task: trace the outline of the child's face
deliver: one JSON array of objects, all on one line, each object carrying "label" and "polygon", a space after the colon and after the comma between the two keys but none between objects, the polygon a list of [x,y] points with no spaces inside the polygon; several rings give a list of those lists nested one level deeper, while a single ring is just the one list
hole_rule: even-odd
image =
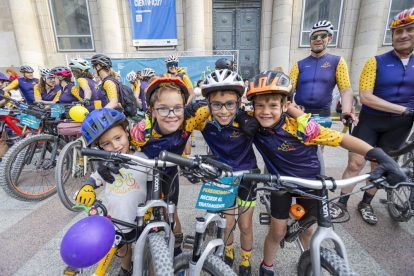
[{"label": "child's face", "polygon": [[[179,129],[182,124],[184,120],[184,116],[183,112],[184,104],[183,99],[180,93],[174,90],[163,90],[158,99],[154,104],[154,106],[152,109],[152,117],[156,119],[162,135],[167,135],[173,133]],[[169,113],[167,117],[161,116],[169,109]],[[175,108],[174,113],[172,110]]]},{"label": "child's face", "polygon": [[[237,111],[237,107],[239,104],[236,94],[226,94],[222,95],[220,92],[210,95],[209,99],[212,116],[217,120],[219,124],[223,126],[228,125],[235,116]],[[218,110],[216,109],[221,108]]]},{"label": "child's face", "polygon": [[128,133],[123,129],[123,127],[118,125],[112,128],[105,133],[101,136],[98,142],[99,144],[104,150],[109,151],[116,152],[120,152],[124,154],[128,153],[130,144],[129,141]]},{"label": "child's face", "polygon": [[281,102],[281,98],[275,99],[271,97],[261,96],[256,96],[254,99],[254,111],[255,117],[259,122],[262,127],[272,128],[278,123],[281,117],[282,113],[281,111],[286,112],[290,104],[289,100],[282,106]]}]

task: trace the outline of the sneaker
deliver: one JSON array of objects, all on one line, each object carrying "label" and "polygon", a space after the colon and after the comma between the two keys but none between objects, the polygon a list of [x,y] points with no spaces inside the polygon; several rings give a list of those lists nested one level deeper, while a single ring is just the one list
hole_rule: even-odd
[{"label": "sneaker", "polygon": [[336,204],[331,204],[330,209],[330,213],[331,219],[335,219],[343,217],[345,214],[345,213],[340,207],[347,209],[347,206],[346,206],[339,202],[334,203]]},{"label": "sneaker", "polygon": [[239,275],[242,276],[251,276],[251,266],[245,267],[247,266],[240,265],[239,268]]},{"label": "sneaker", "polygon": [[127,270],[123,269],[121,265],[121,269],[119,273],[118,272],[118,276],[132,276],[133,274],[133,263],[131,267],[129,270]]},{"label": "sneaker", "polygon": [[[225,256],[224,262],[231,268],[232,268],[234,260],[234,259],[227,256]],[[233,250],[233,254],[234,256],[234,252]]]},{"label": "sneaker", "polygon": [[361,201],[358,205],[358,211],[361,213],[363,220],[369,224],[374,225],[377,223],[377,218],[374,213],[374,211],[371,205],[370,204],[366,204],[362,202]]},{"label": "sneaker", "polygon": [[196,146],[195,141],[196,140],[192,140],[190,141],[191,147],[195,147]]},{"label": "sneaker", "polygon": [[271,271],[264,268],[263,264],[261,264],[259,268],[259,274],[257,275],[262,276],[274,276],[274,274],[273,270]]}]

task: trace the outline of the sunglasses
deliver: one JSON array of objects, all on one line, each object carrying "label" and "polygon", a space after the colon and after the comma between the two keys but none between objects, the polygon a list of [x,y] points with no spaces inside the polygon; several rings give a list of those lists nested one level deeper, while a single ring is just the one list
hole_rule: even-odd
[{"label": "sunglasses", "polygon": [[168,67],[178,67],[178,63],[176,62],[171,62],[167,63]]},{"label": "sunglasses", "polygon": [[327,33],[324,33],[320,34],[315,34],[310,37],[312,39],[310,40],[315,40],[319,37],[322,39],[324,39],[328,37],[328,34]]}]

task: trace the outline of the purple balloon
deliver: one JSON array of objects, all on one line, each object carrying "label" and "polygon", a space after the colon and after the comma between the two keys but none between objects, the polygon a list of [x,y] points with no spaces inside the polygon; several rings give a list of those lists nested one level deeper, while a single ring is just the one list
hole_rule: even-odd
[{"label": "purple balloon", "polygon": [[108,253],[114,242],[115,238],[115,229],[110,219],[100,216],[91,216],[83,219],[74,224],[67,232],[63,238],[60,250],[61,256],[64,262],[68,265],[75,268],[83,268],[91,266],[99,261]]}]

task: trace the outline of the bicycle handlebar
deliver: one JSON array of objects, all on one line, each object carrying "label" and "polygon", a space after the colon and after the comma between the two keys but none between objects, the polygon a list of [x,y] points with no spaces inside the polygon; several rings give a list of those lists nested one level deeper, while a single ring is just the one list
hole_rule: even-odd
[{"label": "bicycle handlebar", "polygon": [[167,161],[171,162],[183,167],[193,168],[199,164],[193,160],[189,158],[183,157],[179,155],[168,152],[164,150],[160,152],[159,157],[160,160]]},{"label": "bicycle handlebar", "polygon": [[414,150],[414,141],[411,141],[409,144],[397,150],[391,151],[387,153],[392,157],[396,157],[407,153],[413,150]]}]

